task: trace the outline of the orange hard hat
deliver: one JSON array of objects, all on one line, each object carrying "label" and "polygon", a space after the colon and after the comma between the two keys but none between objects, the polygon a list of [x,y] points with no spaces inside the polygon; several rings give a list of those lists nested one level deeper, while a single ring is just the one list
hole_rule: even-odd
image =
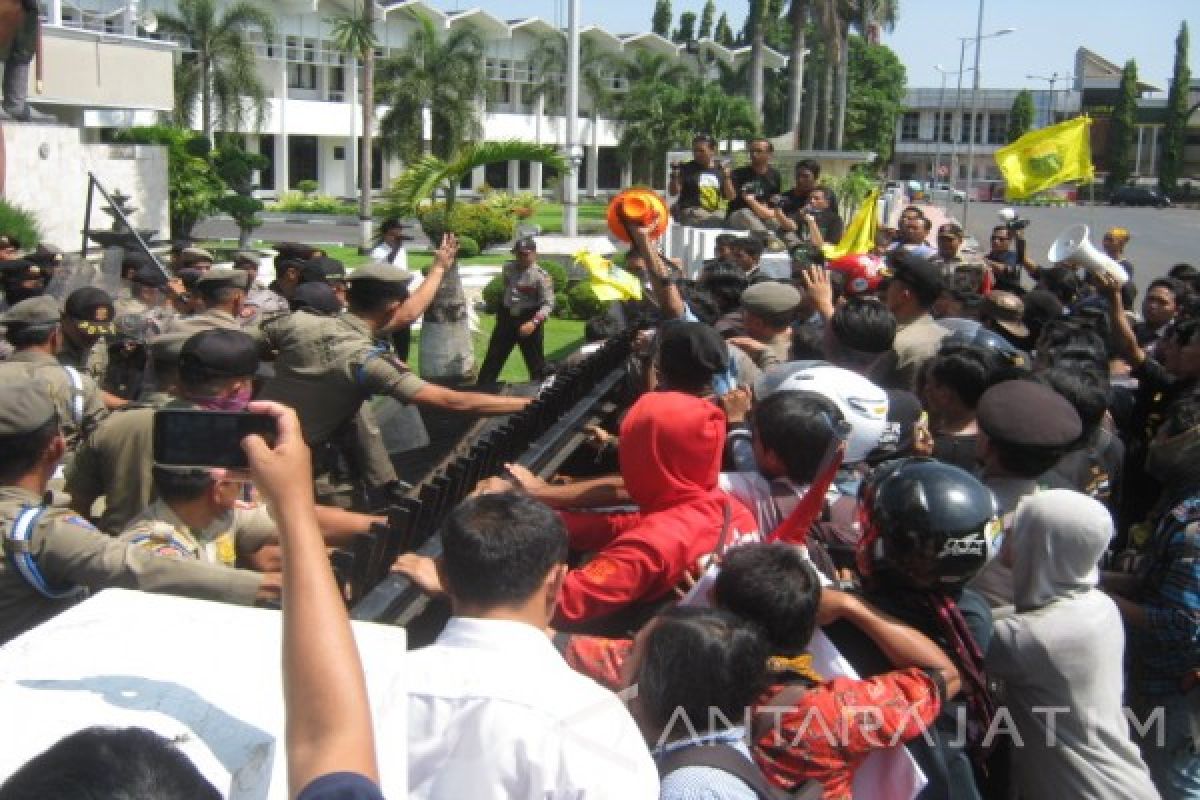
[{"label": "orange hard hat", "polygon": [[607,222],[610,232],[619,240],[629,242],[629,236],[622,221],[641,227],[653,226],[649,236],[653,239],[660,238],[666,231],[669,221],[669,215],[666,203],[654,190],[643,187],[634,187],[623,191],[613,198],[607,209]]}]

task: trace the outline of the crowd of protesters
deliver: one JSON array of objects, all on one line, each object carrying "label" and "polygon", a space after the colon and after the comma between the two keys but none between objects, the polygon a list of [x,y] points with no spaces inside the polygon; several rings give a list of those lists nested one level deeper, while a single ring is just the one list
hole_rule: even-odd
[{"label": "crowd of protesters", "polygon": [[[741,229],[718,238],[715,256],[690,277],[634,225],[625,266],[643,283],[643,297],[617,304],[589,327],[598,337],[627,326],[640,329],[627,371],[625,404],[611,425],[589,429],[596,474],[544,479],[515,464],[479,485],[443,524],[439,559],[404,553],[392,568],[451,604],[454,615],[433,644],[411,652],[406,664],[408,792],[411,797],[813,798],[1200,798],[1200,460],[1200,268],[1139,263],[1139,271],[1156,275],[1138,309],[1132,285],[1073,263],[1035,264],[1012,223],[996,228],[984,254],[965,252],[963,230],[951,222],[935,231],[919,207],[909,207],[864,260],[825,263],[822,247],[842,235],[836,202],[811,161],[797,166],[795,187],[783,193],[766,140],[752,141],[750,166],[730,172],[714,161],[713,142],[697,137],[694,158],[671,174],[679,222]],[[11,637],[74,600],[21,597],[16,555],[32,553],[53,584],[120,585],[246,602],[277,596],[282,571],[290,785],[302,797],[379,798],[366,695],[344,609],[330,579],[324,548],[376,518],[315,504],[304,414],[268,402],[251,408],[277,416],[282,434],[273,448],[253,436],[244,443],[268,515],[242,533],[227,563],[211,557],[214,529],[238,519],[223,473],[190,482],[150,471],[129,504],[150,507],[198,540],[161,567],[165,539],[109,538],[65,510],[32,524],[7,511],[0,601],[29,614],[0,628]],[[0,501],[37,505],[71,443],[76,475],[96,456],[95,423],[74,413],[73,389],[30,390],[82,328],[103,327],[96,305],[59,311],[14,301],[3,319],[22,370],[0,386]],[[235,396],[244,408],[264,338],[210,327],[161,346],[163,388],[192,405]],[[167,742],[121,740],[132,732],[90,731],[71,737],[0,785],[0,800],[69,796],[46,776],[103,769],[94,752],[141,751],[146,769],[188,773]],[[351,308],[378,339],[394,310],[366,308],[351,279]],[[1132,275],[1126,229],[1107,234],[1104,249]],[[789,249],[791,274],[772,278],[759,264],[770,249]],[[472,411],[517,411],[489,395],[466,394]],[[129,437],[143,436],[137,409],[113,412]],[[87,414],[104,415],[106,396],[86,382]],[[216,288],[246,291],[250,281],[218,272]],[[97,485],[85,502],[107,493],[121,512],[122,487]],[[14,546],[22,525],[39,525],[33,545]],[[386,287],[397,280],[379,266],[362,279]],[[78,566],[67,549],[115,566]],[[402,393],[409,400],[430,394],[418,381]],[[188,787],[154,797],[206,797]]]}]

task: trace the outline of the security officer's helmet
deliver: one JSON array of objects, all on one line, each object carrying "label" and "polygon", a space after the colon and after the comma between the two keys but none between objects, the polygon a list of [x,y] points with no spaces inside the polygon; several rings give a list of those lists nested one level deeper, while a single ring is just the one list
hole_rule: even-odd
[{"label": "security officer's helmet", "polygon": [[860,485],[857,517],[862,531],[857,551],[858,568],[863,578],[899,588],[956,592],[986,564],[991,540],[998,526],[996,503],[990,491],[973,476],[961,468],[929,458],[911,458],[894,461],[877,468]]}]

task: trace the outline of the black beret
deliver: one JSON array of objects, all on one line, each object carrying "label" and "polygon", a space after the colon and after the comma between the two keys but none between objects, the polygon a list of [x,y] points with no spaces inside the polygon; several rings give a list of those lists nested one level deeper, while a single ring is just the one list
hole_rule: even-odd
[{"label": "black beret", "polygon": [[224,329],[211,329],[196,333],[187,339],[182,348],[179,361],[181,373],[202,380],[214,377],[241,377],[255,375],[259,365],[258,350],[254,339],[249,335],[240,331]]},{"label": "black beret", "polygon": [[658,356],[659,370],[671,385],[696,386],[710,382],[714,376],[723,372],[728,368],[730,358],[728,346],[715,329],[700,322],[680,321],[664,325],[658,337]]},{"label": "black beret", "polygon": [[323,315],[330,315],[338,313],[341,309],[341,303],[330,284],[322,282],[303,283],[295,289],[289,302],[292,311],[304,310]]},{"label": "black beret", "polygon": [[988,437],[1009,445],[1048,448],[1066,447],[1076,441],[1082,433],[1082,425],[1079,415],[1068,400],[1049,387],[1029,380],[1017,379],[1002,382],[993,386],[983,394],[977,406],[977,423]]},{"label": "black beret", "polygon": [[887,258],[887,265],[893,278],[904,282],[919,290],[923,289],[934,293],[939,292],[944,287],[943,268],[932,260],[901,248],[897,248]]}]

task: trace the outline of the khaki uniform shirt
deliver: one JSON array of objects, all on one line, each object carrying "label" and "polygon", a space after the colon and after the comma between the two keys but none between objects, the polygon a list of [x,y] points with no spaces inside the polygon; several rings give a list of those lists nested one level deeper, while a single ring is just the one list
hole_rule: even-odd
[{"label": "khaki uniform shirt", "polygon": [[141,341],[166,332],[177,315],[175,311],[167,306],[152,307],[137,298],[129,297],[115,301],[114,308],[118,332],[131,336]]},{"label": "khaki uniform shirt", "polygon": [[[113,540],[67,509],[49,507],[39,518],[29,538],[27,549],[44,580],[54,589],[65,589],[73,585],[95,590],[106,588],[123,588],[182,594],[199,598],[253,604],[262,576],[243,570],[216,569],[209,565],[161,558],[143,549]],[[12,544],[8,541],[16,518],[24,508],[42,504],[42,498],[21,488],[0,486],[0,554],[0,644],[54,616],[76,602],[78,597],[50,599],[34,589],[13,566],[11,559]]]},{"label": "khaki uniform shirt", "polygon": [[155,501],[132,521],[118,539],[162,555],[201,561],[210,564],[235,567],[238,554],[252,553],[276,539],[277,529],[265,505],[231,509],[203,529],[194,529],[187,525],[162,499]]},{"label": "khaki uniform shirt", "polygon": [[57,355],[57,359],[62,363],[73,367],[90,376],[99,386],[103,386],[108,369],[109,359],[107,340],[102,338],[95,342],[90,348],[84,349],[78,348],[65,336],[63,346]]},{"label": "khaki uniform shirt", "polygon": [[55,357],[40,351],[28,349],[16,353],[7,361],[0,363],[0,382],[18,382],[36,379],[42,380],[48,387],[59,418],[62,431],[69,448],[74,449],[85,435],[96,427],[108,413],[94,379],[85,372],[79,371],[81,389],[77,392],[62,364]]},{"label": "khaki uniform shirt", "polygon": [[167,324],[163,332],[170,334],[183,334],[190,335],[211,329],[234,330],[241,331],[243,326],[241,322],[226,311],[218,309],[210,309],[203,312],[188,316],[176,316]]},{"label": "khaki uniform shirt", "polygon": [[[156,407],[137,405],[119,409],[110,414],[80,447],[66,471],[65,491],[74,498],[105,496],[105,508],[100,520],[100,528],[113,534],[119,533],[131,519],[148,506],[154,498],[153,465],[153,419]],[[173,400],[161,407],[174,408],[192,408],[196,406],[181,400]]]},{"label": "khaki uniform shirt", "polygon": [[551,313],[555,304],[553,282],[548,273],[536,264],[524,270],[518,268],[515,262],[509,261],[503,265],[504,290],[502,304],[509,312],[511,316],[517,317],[536,311],[543,319]]},{"label": "khaki uniform shirt", "polygon": [[776,335],[766,342],[766,349],[756,354],[753,359],[756,366],[763,370],[775,365],[789,362],[792,344],[792,336],[790,329]]},{"label": "khaki uniform shirt", "polygon": [[274,291],[257,283],[249,289],[243,308],[241,324],[248,328],[256,326],[265,319],[289,312],[290,308],[286,298]]},{"label": "khaki uniform shirt", "polygon": [[339,428],[356,414],[364,401],[374,394],[386,395],[408,403],[426,384],[392,353],[379,353],[368,326],[362,319],[349,313],[332,316],[323,316],[302,311],[263,322],[261,329],[263,348],[277,353],[274,363],[275,374],[264,387],[261,398],[289,405],[297,412],[306,439],[310,445],[324,444]]},{"label": "khaki uniform shirt", "polygon": [[891,351],[881,363],[887,365],[882,374],[871,377],[880,387],[913,391],[917,374],[921,366],[938,352],[942,341],[949,331],[936,323],[931,315],[927,313],[912,321],[898,326]]}]

